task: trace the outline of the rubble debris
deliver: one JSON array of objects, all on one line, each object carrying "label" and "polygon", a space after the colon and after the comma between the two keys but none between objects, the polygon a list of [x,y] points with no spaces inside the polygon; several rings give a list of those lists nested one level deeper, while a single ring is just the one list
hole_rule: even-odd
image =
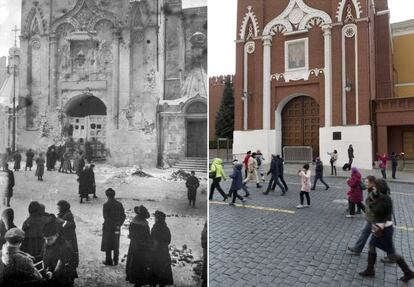
[{"label": "rubble debris", "polygon": [[153,177],[153,176],[143,171],[144,170],[138,169],[140,170],[137,170],[131,173],[133,174],[130,175],[142,177],[146,177],[148,178]]},{"label": "rubble debris", "polygon": [[169,180],[178,181],[185,181],[190,177],[190,173],[188,173],[185,171],[181,169],[178,170],[173,172],[170,177]]}]

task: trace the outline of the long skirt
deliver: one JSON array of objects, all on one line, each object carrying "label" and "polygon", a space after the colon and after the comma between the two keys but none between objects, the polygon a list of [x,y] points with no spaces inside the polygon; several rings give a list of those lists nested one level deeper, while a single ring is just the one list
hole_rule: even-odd
[{"label": "long skirt", "polygon": [[42,177],[44,174],[44,165],[38,165],[35,173],[35,176]]}]

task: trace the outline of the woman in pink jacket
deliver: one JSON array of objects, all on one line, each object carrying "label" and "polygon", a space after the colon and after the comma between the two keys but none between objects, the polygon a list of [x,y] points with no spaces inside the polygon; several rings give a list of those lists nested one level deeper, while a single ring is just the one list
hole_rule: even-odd
[{"label": "woman in pink jacket", "polygon": [[[303,208],[309,208],[310,206],[310,195],[309,195],[311,188],[311,172],[309,169],[309,164],[304,164],[303,169],[298,171],[298,174],[301,178],[301,185],[300,199],[300,203],[297,207],[298,209]],[[304,196],[306,196],[307,201],[307,205],[303,205],[304,201]]]},{"label": "woman in pink jacket", "polygon": [[386,179],[386,171],[387,161],[389,158],[387,154],[385,153],[381,156],[382,155],[377,155],[379,162],[380,160],[379,166],[383,179]]},{"label": "woman in pink jacket", "polygon": [[365,207],[363,203],[363,191],[361,185],[362,181],[362,177],[360,172],[359,172],[357,168],[353,167],[351,170],[351,178],[347,180],[347,183],[350,188],[351,189],[347,192],[349,207],[349,214],[346,215],[346,218],[353,218],[355,214],[355,206],[357,205],[361,210],[365,211]]}]

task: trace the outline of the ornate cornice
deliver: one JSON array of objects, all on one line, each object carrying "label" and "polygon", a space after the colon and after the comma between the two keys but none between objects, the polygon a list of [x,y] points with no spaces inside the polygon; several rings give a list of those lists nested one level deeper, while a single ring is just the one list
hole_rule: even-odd
[{"label": "ornate cornice", "polygon": [[[343,18],[343,14],[345,11],[345,5],[347,1],[348,0],[341,0],[338,4],[336,15],[337,21],[340,22],[341,22]],[[356,17],[357,19],[361,17],[362,11],[362,9],[361,4],[359,0],[352,0],[353,5],[356,12]]]}]

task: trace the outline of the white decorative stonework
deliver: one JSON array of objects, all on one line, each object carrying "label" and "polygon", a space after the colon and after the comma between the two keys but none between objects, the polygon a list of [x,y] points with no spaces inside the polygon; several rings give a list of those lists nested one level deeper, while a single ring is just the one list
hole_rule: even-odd
[{"label": "white decorative stonework", "polygon": [[[259,28],[259,24],[256,16],[254,12],[253,11],[251,5],[247,7],[248,12],[246,12],[241,25],[239,36],[241,40],[246,40],[250,38],[251,37],[257,37],[259,34],[260,30]],[[249,27],[249,33],[247,37],[246,36],[246,31],[248,27],[249,20],[251,20],[252,26],[251,25],[252,28]]]},{"label": "white decorative stonework", "polygon": [[350,38],[354,37],[356,33],[355,26],[353,25],[348,25],[344,27],[344,32],[343,32],[345,36],[345,37]]},{"label": "white decorative stonework", "polygon": [[[338,5],[337,11],[336,14],[337,21],[340,22],[342,21],[343,15],[345,9],[345,5],[347,1],[348,0],[341,0]],[[362,11],[362,9],[361,4],[359,0],[352,0],[356,13],[356,17],[357,19],[361,17]]]},{"label": "white decorative stonework", "polygon": [[304,16],[304,12],[300,8],[296,6],[290,13],[288,18],[291,23],[297,25],[295,24],[299,24],[301,20],[302,20]]},{"label": "white decorative stonework", "polygon": [[41,47],[40,38],[38,37],[32,37],[30,40],[30,44],[33,49],[35,50],[39,50]]},{"label": "white decorative stonework", "polygon": [[318,76],[324,73],[324,69],[322,68],[316,68],[304,71],[300,71],[283,73],[276,73],[271,75],[271,80],[275,80],[280,81],[278,80],[283,80],[286,82],[301,80],[303,80],[307,81],[311,75]]},{"label": "white decorative stonework", "polygon": [[254,53],[255,49],[255,42],[251,41],[251,42],[246,43],[245,48],[247,53],[250,54]]}]

